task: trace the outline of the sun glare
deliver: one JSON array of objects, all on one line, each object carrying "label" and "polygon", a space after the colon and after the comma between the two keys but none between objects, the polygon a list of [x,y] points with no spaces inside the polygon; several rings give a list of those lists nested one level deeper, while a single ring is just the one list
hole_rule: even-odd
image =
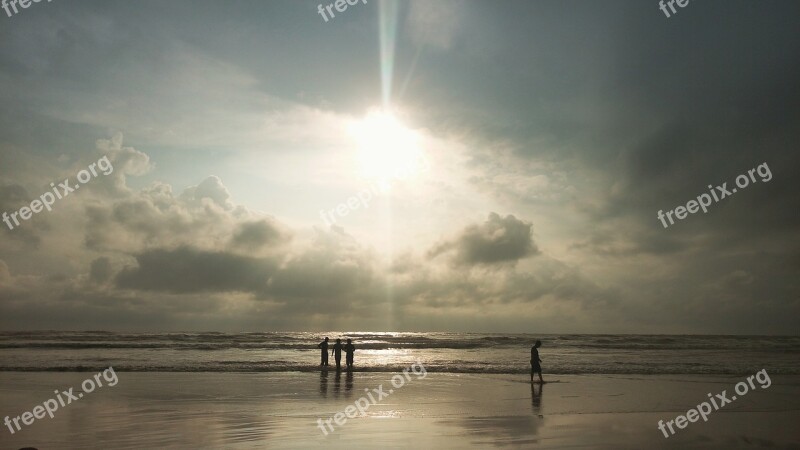
[{"label": "sun glare", "polygon": [[426,161],[420,145],[418,134],[405,126],[392,113],[382,112],[373,112],[351,126],[350,131],[357,144],[356,156],[360,175],[366,178],[373,179],[388,187],[393,180],[414,178],[422,170],[426,167]]}]

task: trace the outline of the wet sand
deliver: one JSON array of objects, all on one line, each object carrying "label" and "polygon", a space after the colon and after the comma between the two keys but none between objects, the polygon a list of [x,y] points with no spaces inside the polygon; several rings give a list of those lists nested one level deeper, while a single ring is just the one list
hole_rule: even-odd
[{"label": "wet sand", "polygon": [[[119,383],[112,387],[106,386],[55,412],[54,418],[39,419],[12,435],[4,425],[0,432],[0,449],[15,449],[30,446],[46,449],[94,448],[132,449],[153,448],[215,448],[238,449],[275,448],[482,448],[493,447],[520,448],[800,448],[800,376],[772,376],[772,385],[766,389],[758,388],[710,415],[708,421],[692,423],[667,440],[657,428],[658,420],[670,420],[708,398],[706,393],[730,392],[743,377],[680,375],[650,376],[628,375],[549,375],[544,379],[558,381],[532,388],[527,376],[428,373],[423,379],[412,373],[404,386],[395,389],[391,384],[392,373],[328,373],[118,373]],[[0,416],[18,416],[55,395],[53,390],[80,389],[78,385],[92,373],[0,373]],[[389,396],[370,406],[364,416],[351,418],[326,436],[316,421],[329,419],[380,385]]]}]

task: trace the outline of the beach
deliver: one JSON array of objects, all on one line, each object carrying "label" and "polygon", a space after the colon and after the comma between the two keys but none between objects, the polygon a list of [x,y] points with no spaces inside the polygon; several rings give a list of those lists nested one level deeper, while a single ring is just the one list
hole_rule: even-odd
[{"label": "beach", "polygon": [[[707,393],[732,392],[742,376],[679,375],[547,375],[545,386],[531,385],[527,375],[427,373],[424,377],[410,373],[402,387],[392,388],[392,373],[337,372],[333,370],[317,372],[231,373],[117,372],[119,381],[114,387],[106,386],[56,411],[52,419],[46,416],[12,435],[6,427],[0,434],[0,448],[16,449],[31,446],[41,449],[95,448],[133,449],[152,448],[215,448],[238,449],[275,448],[494,448],[800,448],[800,431],[796,426],[800,417],[800,375],[773,375],[768,389],[759,387],[708,416],[708,422],[697,421],[667,439],[657,427],[658,420],[670,420],[707,399]],[[92,372],[0,372],[2,415],[22,414],[54,395],[53,390],[79,386]],[[351,418],[325,435],[318,423],[332,417],[380,386],[393,393],[371,404],[363,416]]]}]

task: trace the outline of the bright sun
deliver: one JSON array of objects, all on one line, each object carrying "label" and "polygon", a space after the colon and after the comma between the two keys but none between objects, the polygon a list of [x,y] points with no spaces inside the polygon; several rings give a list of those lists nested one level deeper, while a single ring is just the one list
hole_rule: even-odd
[{"label": "bright sun", "polygon": [[357,143],[357,151],[356,156],[361,176],[377,181],[388,188],[394,179],[411,179],[427,167],[427,162],[420,146],[418,134],[405,126],[391,113],[383,112],[372,112],[363,119],[351,125],[350,131]]}]

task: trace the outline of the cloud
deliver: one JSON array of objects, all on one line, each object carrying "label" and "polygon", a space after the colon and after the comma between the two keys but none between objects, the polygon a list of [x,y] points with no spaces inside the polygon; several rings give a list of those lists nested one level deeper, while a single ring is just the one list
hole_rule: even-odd
[{"label": "cloud", "polygon": [[12,215],[24,206],[29,206],[31,201],[36,198],[29,195],[27,191],[23,186],[16,184],[9,184],[11,185],[0,186],[0,214],[5,213],[7,219],[14,228],[11,230],[5,222],[0,222],[0,229],[2,229],[2,236],[6,239],[19,243],[25,248],[38,248],[41,242],[41,232],[48,230],[50,227],[47,220],[36,217],[37,220],[31,220],[25,221],[17,213],[16,218],[20,225],[16,224]]},{"label": "cloud", "polygon": [[116,286],[125,289],[150,290],[177,293],[214,292],[234,292],[238,291],[255,292],[263,290],[270,276],[276,267],[276,262],[269,259],[242,256],[221,252],[208,252],[185,247],[180,247],[174,250],[152,250],[135,256],[139,266],[125,268],[116,276]]},{"label": "cloud", "polygon": [[241,249],[260,249],[269,244],[280,244],[288,240],[290,236],[282,227],[272,220],[263,219],[259,221],[247,222],[240,224],[234,232],[231,238],[231,247]]},{"label": "cloud", "polygon": [[197,207],[202,207],[205,201],[209,200],[221,209],[228,211],[232,210],[234,206],[230,200],[230,195],[228,191],[217,176],[211,175],[198,185],[187,188],[182,194],[180,198],[188,204]]},{"label": "cloud", "polygon": [[89,279],[94,282],[100,284],[107,282],[113,276],[113,271],[110,258],[106,257],[101,257],[92,261],[89,274]]},{"label": "cloud", "polygon": [[99,154],[103,156],[107,156],[113,168],[113,172],[103,171],[91,184],[92,189],[99,189],[104,186],[110,194],[119,195],[128,193],[129,189],[126,185],[126,176],[142,176],[154,168],[148,155],[129,146],[123,146],[123,134],[118,132],[110,139],[100,139],[96,141],[96,147]]},{"label": "cloud", "polygon": [[[143,248],[172,248],[183,245],[192,245],[199,248],[214,250],[227,248],[232,236],[238,236],[239,244],[255,237],[253,229],[243,231],[240,227],[263,220],[262,230],[268,235],[275,234],[274,238],[289,239],[276,228],[270,232],[265,229],[267,222],[257,214],[233,203],[227,190],[218,177],[210,176],[196,186],[191,186],[179,195],[175,196],[170,185],[158,181],[136,192],[98,204],[88,204],[85,208],[88,221],[84,238],[88,248],[100,251],[114,250],[129,253],[137,253]],[[263,246],[240,246],[241,251],[253,253],[263,248]]]},{"label": "cloud", "polygon": [[285,301],[289,309],[300,312],[311,310],[326,311],[342,314],[346,311],[359,309],[359,305],[380,304],[382,282],[380,280],[383,270],[376,257],[368,250],[359,245],[353,237],[346,234],[336,227],[332,232],[318,231],[309,246],[288,257],[270,281],[266,294],[271,298]]},{"label": "cloud", "polygon": [[481,225],[470,225],[453,240],[442,242],[427,252],[431,259],[443,254],[451,254],[456,264],[464,265],[514,263],[521,259],[538,254],[539,250],[532,238],[532,224],[516,219],[513,215],[509,215],[504,218],[495,213],[490,213],[486,222]]}]

